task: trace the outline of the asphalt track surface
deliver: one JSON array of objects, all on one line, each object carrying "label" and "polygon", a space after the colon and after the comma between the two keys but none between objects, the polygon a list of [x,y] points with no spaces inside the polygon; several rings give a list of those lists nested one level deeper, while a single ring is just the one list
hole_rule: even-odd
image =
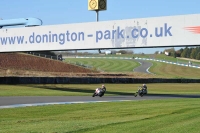
[{"label": "asphalt track surface", "polygon": [[101,97],[83,96],[16,96],[4,97],[0,97],[0,109],[7,108],[25,107],[32,106],[42,106],[46,105],[65,104],[86,103],[106,102],[111,102],[130,101],[149,100],[157,99],[161,99],[180,98],[200,98],[200,95],[187,95],[169,94],[151,94],[145,95],[142,97],[139,96],[135,97],[134,95],[130,95],[126,96],[127,95],[121,96],[106,96],[106,93],[105,96]]},{"label": "asphalt track surface", "polygon": [[133,70],[135,72],[149,73],[151,73],[147,70],[152,66],[152,63],[142,60],[135,60],[138,61],[141,65]]}]

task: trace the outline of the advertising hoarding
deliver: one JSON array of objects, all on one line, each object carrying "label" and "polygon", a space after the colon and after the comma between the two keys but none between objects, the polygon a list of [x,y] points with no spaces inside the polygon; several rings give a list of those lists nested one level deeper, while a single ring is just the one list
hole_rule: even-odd
[{"label": "advertising hoarding", "polygon": [[32,27],[12,28],[6,28],[0,29],[0,52],[27,51],[32,51],[49,50],[53,51],[60,50],[78,50],[99,49],[126,48],[157,47],[161,47],[165,46],[170,47],[177,46],[181,46],[200,45],[200,14],[192,14],[190,15],[168,16],[161,17],[133,19],[123,20],[105,21],[99,22],[81,23],[71,24],[53,25]]}]

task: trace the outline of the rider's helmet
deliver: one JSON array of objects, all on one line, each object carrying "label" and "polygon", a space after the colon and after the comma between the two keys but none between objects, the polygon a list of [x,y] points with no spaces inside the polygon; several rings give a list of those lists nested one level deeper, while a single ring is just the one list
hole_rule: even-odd
[{"label": "rider's helmet", "polygon": [[146,88],[147,88],[146,84],[143,84],[143,87]]},{"label": "rider's helmet", "polygon": [[102,87],[105,87],[103,84]]}]

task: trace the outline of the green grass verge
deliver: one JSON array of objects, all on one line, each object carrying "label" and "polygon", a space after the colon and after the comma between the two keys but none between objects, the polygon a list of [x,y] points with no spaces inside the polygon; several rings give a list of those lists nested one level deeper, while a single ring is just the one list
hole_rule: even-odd
[{"label": "green grass verge", "polygon": [[[177,58],[175,58],[171,56],[167,56],[164,54],[157,54],[153,56],[155,57],[155,59],[165,60],[166,61],[177,62]],[[187,63],[189,62],[184,60],[179,59],[179,61]]]},{"label": "green grass verge", "polygon": [[[71,84],[43,85],[36,85],[32,84],[34,85],[0,85],[0,96],[91,96],[95,89],[96,88],[101,86],[101,84]],[[148,90],[149,94],[200,94],[200,83],[194,83],[188,84],[182,83],[172,84],[168,83],[165,83],[161,84],[147,84],[148,86]],[[140,86],[142,85],[140,84],[104,84],[107,88],[106,96],[113,95],[133,95],[137,90],[139,85]]]},{"label": "green grass verge", "polygon": [[[133,72],[133,69],[141,65],[136,61],[132,60],[113,59],[93,59],[73,58],[69,58],[65,61],[68,62],[77,62],[81,64],[92,66],[98,69],[102,70],[106,72]],[[166,78],[200,78],[200,73],[199,69],[190,67],[180,66],[172,64],[162,63],[163,62],[150,61],[153,63],[153,66],[148,70],[152,73],[157,74],[153,76],[155,77]],[[167,59],[168,57],[168,61],[174,61],[173,58],[174,57],[170,57],[166,56]],[[162,56],[161,54],[160,56]]]},{"label": "green grass verge", "polygon": [[104,132],[109,133],[131,133],[135,132],[162,133],[195,133],[199,132],[200,110],[200,99],[170,99],[166,100],[151,100],[139,101],[125,102],[103,103],[99,103],[63,105],[45,106],[31,107],[11,109],[0,109],[0,132],[3,133],[74,133],[72,132],[83,133],[85,132],[90,133],[100,133]]},{"label": "green grass verge", "polygon": [[70,63],[74,62],[84,65],[91,66],[104,71],[107,72],[133,72],[133,69],[139,66],[141,65],[137,62],[133,60],[129,60],[113,59],[94,59],[90,58],[90,59],[85,58],[87,59],[77,58],[67,58],[65,61]]},{"label": "green grass verge", "polygon": [[[171,56],[167,56],[164,54],[123,54],[121,55],[102,55],[104,56],[100,55],[87,55],[90,57],[127,57],[131,58],[133,57],[146,58],[150,58],[155,59],[168,61],[173,62],[188,64],[188,60],[181,59],[175,58]],[[200,65],[200,62],[192,61],[193,65]]]},{"label": "green grass verge", "polygon": [[200,78],[200,70],[196,68],[187,67],[183,66],[181,66],[170,64],[158,62],[150,61],[154,64],[152,65],[154,66],[150,67],[149,71],[152,73],[156,74],[158,76],[168,78],[188,78],[192,79],[196,78]]},{"label": "green grass verge", "polygon": [[[188,64],[188,61],[187,60],[175,58],[171,56],[167,56],[164,54],[158,54],[154,56],[156,60],[157,59],[164,60],[173,62],[182,63]],[[199,65],[200,65],[200,62],[191,61],[194,63],[192,64]]]}]

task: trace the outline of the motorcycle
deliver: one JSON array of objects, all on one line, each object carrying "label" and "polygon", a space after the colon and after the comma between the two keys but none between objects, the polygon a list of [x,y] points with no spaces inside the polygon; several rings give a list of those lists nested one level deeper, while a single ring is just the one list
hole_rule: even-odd
[{"label": "motorcycle", "polygon": [[134,96],[137,97],[137,95],[141,96],[142,97],[147,94],[147,89],[142,89],[142,87],[138,87],[138,90],[139,91],[135,92]]},{"label": "motorcycle", "polygon": [[93,93],[92,97],[99,96],[100,97],[104,96],[104,94],[106,90],[100,88],[96,88],[95,92]]}]

